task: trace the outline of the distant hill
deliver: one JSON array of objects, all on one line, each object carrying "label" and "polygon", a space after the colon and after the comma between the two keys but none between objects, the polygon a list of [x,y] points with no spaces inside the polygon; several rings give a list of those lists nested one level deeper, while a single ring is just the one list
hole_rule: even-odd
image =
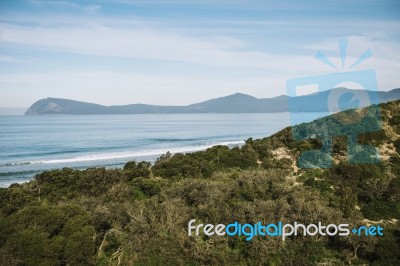
[{"label": "distant hill", "polygon": [[[119,106],[105,106],[97,104],[65,99],[53,98],[42,99],[34,103],[25,113],[25,115],[65,114],[78,115],[94,115],[117,114],[146,114],[169,113],[261,113],[284,112],[289,111],[289,107],[288,103],[290,100],[290,111],[300,112],[325,112],[327,108],[327,100],[329,95],[334,91],[341,88],[337,88],[328,91],[295,97],[284,96],[284,95],[272,98],[263,98],[259,99],[249,95],[239,93],[185,106],[162,106],[142,104],[134,104]],[[400,99],[400,89],[395,89],[388,92],[377,92],[381,104],[390,101]],[[354,90],[344,89],[349,95],[353,94]],[[361,103],[358,107],[364,107]],[[367,92],[371,94],[374,92]]]}]

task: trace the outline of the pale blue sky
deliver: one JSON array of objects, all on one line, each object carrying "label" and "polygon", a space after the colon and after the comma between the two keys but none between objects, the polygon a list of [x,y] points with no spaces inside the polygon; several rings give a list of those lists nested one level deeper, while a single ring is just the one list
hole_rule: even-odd
[{"label": "pale blue sky", "polygon": [[0,5],[0,107],[27,107],[38,99],[49,97],[67,98],[109,105],[136,103],[183,105],[238,92],[246,93],[261,98],[286,94],[286,80],[290,78],[331,73],[335,71],[315,59],[315,53],[321,49],[335,64],[340,65],[338,39],[347,37],[349,41],[347,67],[352,63],[369,47],[374,56],[358,66],[354,70],[372,68],[376,70],[380,90],[389,90],[400,86],[398,75],[400,71],[400,2],[395,0],[319,1],[260,1],[256,0],[238,1],[128,0],[81,1],[1,0]]}]

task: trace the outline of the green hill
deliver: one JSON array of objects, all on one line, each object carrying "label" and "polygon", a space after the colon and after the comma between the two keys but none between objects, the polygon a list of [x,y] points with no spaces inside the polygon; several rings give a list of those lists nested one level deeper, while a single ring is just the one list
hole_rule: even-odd
[{"label": "green hill", "polygon": [[[243,147],[230,149],[224,146],[217,146],[204,151],[186,154],[166,154],[160,157],[153,166],[145,162],[128,162],[123,169],[111,169],[99,168],[80,171],[68,168],[41,173],[31,182],[0,190],[0,265],[342,265],[347,264],[400,265],[400,164],[400,100],[380,105],[382,130],[359,135],[358,142],[376,147],[380,151],[381,159],[379,163],[351,164],[347,162],[348,155],[345,137],[339,136],[333,139],[332,168],[299,169],[296,162],[302,152],[321,147],[321,142],[317,139],[297,141],[292,137],[293,128],[287,128],[267,138],[256,140],[248,139]],[[384,228],[384,235],[375,237],[350,235],[345,237],[333,236],[304,236],[290,237],[284,241],[276,237],[255,237],[250,241],[246,241],[244,236],[188,236],[187,226],[191,218],[203,223],[224,224],[236,221],[251,224],[260,221],[310,224],[320,222],[327,224],[347,223],[353,226],[371,225],[378,224]],[[335,122],[332,115],[297,127],[320,128],[326,124],[333,127]],[[363,111],[351,110],[345,114],[356,115]]]}]

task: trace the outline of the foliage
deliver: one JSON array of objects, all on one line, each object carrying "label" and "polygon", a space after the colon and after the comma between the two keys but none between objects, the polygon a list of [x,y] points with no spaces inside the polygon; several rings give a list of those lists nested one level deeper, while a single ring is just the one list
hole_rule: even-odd
[{"label": "foliage", "polygon": [[151,172],[150,173],[151,164],[148,162],[143,161],[138,163],[134,162],[136,161],[131,161],[127,163],[126,163],[123,169],[125,173],[129,176],[129,179],[131,179],[139,177],[144,177],[148,178],[149,177]]},{"label": "foliage", "polygon": [[[382,118],[384,131],[361,135],[359,141],[370,145],[393,144],[397,152],[389,154],[387,159],[377,164],[349,164],[343,160],[346,150],[346,138],[338,137],[333,144],[333,157],[335,162],[332,168],[322,169],[295,169],[295,161],[301,152],[322,147],[318,139],[294,140],[291,128],[287,128],[267,138],[255,140],[249,138],[243,146],[230,149],[225,146],[216,146],[203,151],[185,154],[164,154],[152,166],[147,162],[128,162],[123,169],[94,168],[84,170],[64,169],[42,172],[33,181],[21,185],[15,184],[6,189],[0,189],[0,265],[318,265],[368,264],[375,265],[399,265],[400,235],[399,223],[387,222],[395,218],[400,219],[400,172],[399,139],[393,134],[398,131],[397,115],[400,102],[381,104]],[[195,219],[202,223],[229,223],[235,221],[243,223],[254,223],[260,220],[265,222],[334,223],[344,222],[359,226],[365,218],[377,221],[382,220],[385,225],[384,237],[371,238],[354,236],[344,237],[291,237],[283,243],[281,239],[270,237],[256,237],[251,241],[245,241],[244,237],[223,237],[213,236],[189,237],[186,232],[188,220]],[[330,117],[299,126],[297,130],[303,131],[323,129],[324,122],[334,128],[337,120]]]}]

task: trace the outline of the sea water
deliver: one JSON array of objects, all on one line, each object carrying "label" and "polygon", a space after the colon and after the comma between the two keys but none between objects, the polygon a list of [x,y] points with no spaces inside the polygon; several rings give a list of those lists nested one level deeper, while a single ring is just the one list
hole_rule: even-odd
[{"label": "sea water", "polygon": [[[241,146],[247,138],[262,138],[270,135],[290,125],[290,118],[288,113],[253,114],[151,114],[129,115],[90,115],[84,116],[62,115],[27,116],[0,116],[0,187],[6,187],[13,183],[26,182],[42,171],[67,167],[82,169],[90,167],[122,167],[128,160],[146,160],[152,162],[162,154],[168,151],[172,153],[184,153],[207,149],[215,145]],[[304,122],[309,120],[305,114]]]}]

